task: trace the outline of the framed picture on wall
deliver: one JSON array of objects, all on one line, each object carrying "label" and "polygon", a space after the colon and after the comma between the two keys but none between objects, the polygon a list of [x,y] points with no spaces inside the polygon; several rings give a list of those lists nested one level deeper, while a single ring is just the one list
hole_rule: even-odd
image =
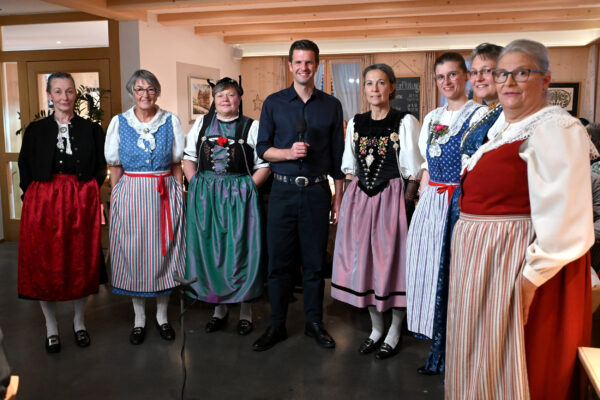
[{"label": "framed picture on wall", "polygon": [[551,83],[547,95],[548,104],[560,106],[574,116],[577,116],[578,112],[579,83]]},{"label": "framed picture on wall", "polygon": [[189,118],[191,123],[200,116],[208,113],[212,100],[212,94],[211,87],[206,78],[202,78],[190,76],[189,79]]}]

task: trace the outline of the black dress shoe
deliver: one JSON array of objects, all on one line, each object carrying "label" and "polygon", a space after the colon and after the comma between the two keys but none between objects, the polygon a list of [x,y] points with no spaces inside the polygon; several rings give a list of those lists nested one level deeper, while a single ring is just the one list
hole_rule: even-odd
[{"label": "black dress shoe", "polygon": [[51,335],[45,339],[45,348],[48,354],[49,353],[57,353],[61,351],[61,346],[60,339],[59,335]]},{"label": "black dress shoe", "polygon": [[250,321],[244,319],[240,319],[237,326],[237,331],[239,335],[244,336],[249,334],[253,329],[253,323]]},{"label": "black dress shoe", "polygon": [[145,327],[134,327],[131,332],[130,335],[129,339],[131,344],[135,345],[139,345],[144,342],[145,336]]},{"label": "black dress shoe", "polygon": [[380,339],[375,342],[375,341],[369,338],[366,339],[360,346],[358,350],[359,354],[369,354],[376,350],[380,345],[383,339],[383,337],[380,338]]},{"label": "black dress shoe", "polygon": [[325,329],[322,323],[312,322],[307,322],[305,326],[305,334],[310,337],[314,338],[319,345],[325,348],[335,348],[335,342],[334,340]]},{"label": "black dress shoe", "polygon": [[287,338],[287,334],[285,328],[279,328],[269,325],[267,329],[263,335],[259,339],[254,342],[253,347],[253,351],[264,351],[269,349],[279,342],[284,340]]},{"label": "black dress shoe", "polygon": [[156,326],[162,339],[169,341],[173,341],[175,338],[175,333],[173,329],[169,323],[168,322],[161,325],[160,326],[158,322],[156,322]]},{"label": "black dress shoe", "polygon": [[227,312],[225,316],[223,318],[211,317],[209,321],[205,326],[205,330],[207,333],[211,333],[219,330],[223,328],[225,325],[227,321],[229,313]]},{"label": "black dress shoe", "polygon": [[88,330],[83,329],[75,332],[74,330],[74,336],[76,344],[80,347],[87,347],[90,345],[91,341],[90,337],[87,331]]},{"label": "black dress shoe", "polygon": [[428,369],[424,366],[417,368],[417,372],[422,375],[431,376],[437,375],[441,373],[437,371],[433,371]]},{"label": "black dress shoe", "polygon": [[384,342],[379,349],[375,355],[375,359],[376,358],[380,360],[386,359],[392,357],[398,353],[400,346],[400,340],[394,349],[388,344]]}]

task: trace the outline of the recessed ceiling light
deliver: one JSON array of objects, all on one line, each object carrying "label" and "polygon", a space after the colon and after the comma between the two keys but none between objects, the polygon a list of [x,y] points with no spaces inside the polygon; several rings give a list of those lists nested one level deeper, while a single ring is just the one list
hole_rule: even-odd
[{"label": "recessed ceiling light", "polygon": [[56,44],[60,44],[63,43],[59,40],[60,41],[56,41]]}]

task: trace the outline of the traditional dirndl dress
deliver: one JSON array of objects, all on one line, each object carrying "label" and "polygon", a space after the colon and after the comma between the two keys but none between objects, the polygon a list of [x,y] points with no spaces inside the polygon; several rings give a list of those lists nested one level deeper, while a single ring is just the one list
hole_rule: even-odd
[{"label": "traditional dirndl dress", "polygon": [[[79,118],[70,128],[67,124],[59,125],[56,147],[44,151],[54,151],[51,181],[35,180],[29,184],[25,192],[21,217],[18,259],[18,297],[48,301],[63,301],[83,298],[98,291],[104,271],[104,261],[101,246],[101,211],[98,182],[94,179],[83,181],[78,180],[76,166],[80,157],[92,157],[87,154],[80,154],[74,141],[75,152],[71,151],[71,140],[83,140],[77,147],[86,148],[89,143],[94,143],[101,138],[79,137],[82,132],[86,135],[98,132],[102,134],[100,127],[90,130],[78,131],[76,127],[88,122]],[[47,140],[51,132],[41,132],[45,137],[40,137],[35,129],[39,128],[46,120],[31,125],[26,132],[23,146],[19,161],[19,168],[27,168],[30,173],[38,164],[29,158],[35,154],[25,150],[41,145],[30,141]],[[98,161],[96,168],[100,168],[100,175],[107,169],[103,159]],[[55,128],[55,123],[49,125]]]},{"label": "traditional dirndl dress", "polygon": [[[447,315],[448,289],[449,285],[450,249],[452,234],[460,212],[458,204],[458,199],[460,195],[460,185],[454,191],[451,197],[445,225],[436,293],[435,308],[432,342],[424,368],[431,372],[443,373],[445,368],[446,329]],[[487,139],[490,128],[496,124],[505,125],[501,106],[497,105],[482,118],[470,127],[463,126],[464,133],[462,134],[461,155],[464,163]]]},{"label": "traditional dirndl dress", "polygon": [[222,121],[210,113],[204,122],[204,117],[198,119],[188,135],[184,159],[198,162],[198,170],[190,182],[188,193],[186,250],[186,278],[199,278],[192,286],[197,292],[200,300],[210,303],[236,303],[257,298],[262,294],[264,275],[261,263],[261,250],[263,245],[261,212],[258,190],[251,177],[254,169],[265,167],[269,165],[256,157],[254,149],[259,123],[243,116],[230,121]]},{"label": "traditional dirndl dress", "polygon": [[[481,147],[462,179],[461,212],[452,237],[448,315],[446,373],[446,399],[581,399],[584,389],[581,372],[577,366],[577,347],[589,345],[591,322],[591,288],[589,266],[588,244],[593,242],[591,219],[591,194],[589,190],[589,165],[581,156],[581,145],[586,139],[583,127],[579,133],[584,138],[577,138],[573,130],[568,133],[560,130],[579,123],[569,116],[558,121],[562,128],[553,124],[553,110],[545,109],[514,128],[516,132],[528,130],[527,124],[533,119],[533,125],[550,122],[539,136],[546,136],[534,145],[530,142],[522,148],[535,126],[517,140],[506,140],[498,146],[494,145],[495,138]],[[556,273],[537,288],[526,326],[522,318],[520,282],[529,263],[547,258]],[[562,172],[567,180],[573,180],[583,200],[563,216],[555,211],[575,198],[566,195],[561,200],[553,194],[563,191],[572,191],[562,181],[552,188],[537,179],[548,174],[548,162],[561,157],[573,170]],[[567,246],[555,235],[577,231],[578,239]],[[534,197],[538,207],[543,204],[545,196],[551,196],[550,203],[532,211]],[[566,136],[559,142],[550,143],[560,135]],[[536,228],[545,231],[543,235],[536,235]],[[549,144],[557,145],[557,149],[550,149]],[[554,154],[540,156],[543,152]]]},{"label": "traditional dirndl dress", "polygon": [[[159,109],[153,120],[147,124],[140,123],[131,109],[114,118],[107,132],[107,161],[112,165],[122,165],[125,173],[112,189],[110,224],[109,228],[112,284],[114,293],[143,297],[152,297],[167,293],[178,284],[173,280],[175,275],[184,276],[185,233],[183,191],[171,173],[172,164],[182,157],[182,146],[174,141],[183,142],[183,133],[176,117],[165,111]],[[180,148],[178,156],[174,154],[176,148]],[[113,148],[117,142],[117,151]],[[118,153],[118,160],[113,159]]]},{"label": "traditional dirndl dress", "polygon": [[424,142],[421,138],[426,137],[427,148],[426,155],[429,174],[429,185],[424,191],[415,210],[408,233],[406,271],[407,269],[407,321],[409,330],[428,338],[432,338],[438,273],[449,200],[459,183],[461,163],[460,150],[461,137],[463,125],[474,119],[479,105],[469,100],[455,115],[444,107],[438,108],[426,116],[421,133],[420,143]]},{"label": "traditional dirndl dress", "polygon": [[[404,195],[404,186],[399,166],[400,135],[411,135],[402,129],[406,114],[392,109],[383,120],[372,120],[370,113],[357,114],[349,124],[343,166],[344,171],[349,152],[356,161],[356,176],[347,188],[342,201],[335,244],[331,286],[331,294],[333,298],[360,308],[374,306],[381,312],[393,307],[406,307],[405,268],[407,224]],[[409,173],[416,176],[422,160],[415,142],[414,148],[417,154],[416,170]],[[407,122],[418,132],[418,123]]]}]

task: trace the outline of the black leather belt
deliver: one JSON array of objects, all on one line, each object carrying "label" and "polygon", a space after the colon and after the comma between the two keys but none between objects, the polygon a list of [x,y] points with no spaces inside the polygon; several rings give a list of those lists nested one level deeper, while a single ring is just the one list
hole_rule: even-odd
[{"label": "black leather belt", "polygon": [[328,179],[326,174],[314,177],[298,176],[291,176],[274,173],[274,179],[281,182],[295,185],[299,187],[304,187],[325,181]]}]

